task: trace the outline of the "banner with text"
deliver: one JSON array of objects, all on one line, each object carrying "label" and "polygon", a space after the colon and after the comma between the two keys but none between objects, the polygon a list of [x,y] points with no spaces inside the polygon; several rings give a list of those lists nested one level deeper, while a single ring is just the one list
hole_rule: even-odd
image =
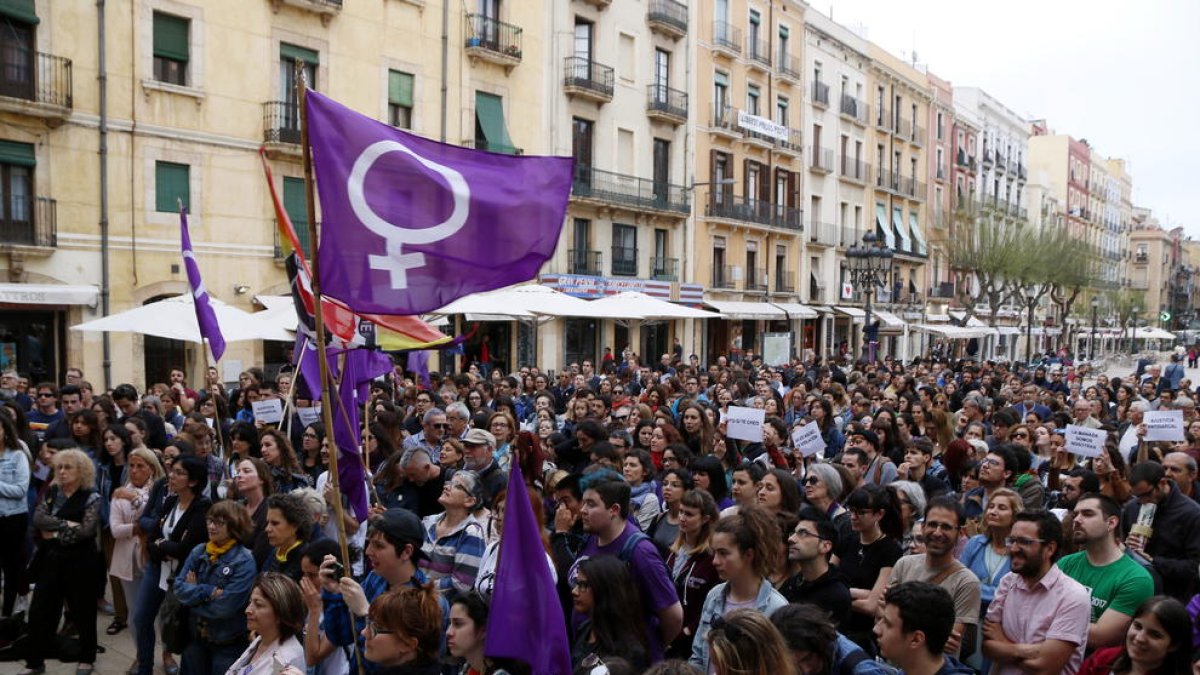
[{"label": "banner with text", "polygon": [[1107,435],[1106,431],[1098,429],[1093,429],[1077,425],[1067,425],[1066,430],[1066,451],[1082,457],[1096,457],[1101,455],[1104,451]]},{"label": "banner with text", "polygon": [[763,426],[765,418],[765,410],[760,408],[740,407],[730,406],[723,420],[727,425],[726,435],[728,438],[758,442],[763,442]]}]

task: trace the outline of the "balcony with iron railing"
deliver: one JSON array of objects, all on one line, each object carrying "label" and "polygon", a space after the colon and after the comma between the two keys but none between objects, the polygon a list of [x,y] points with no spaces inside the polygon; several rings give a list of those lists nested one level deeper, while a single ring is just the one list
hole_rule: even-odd
[{"label": "balcony with iron railing", "polygon": [[470,58],[482,60],[511,68],[521,62],[523,51],[522,37],[523,31],[519,26],[501,21],[489,16],[477,14],[467,14],[468,34],[465,43],[466,53]]},{"label": "balcony with iron railing", "polygon": [[771,64],[771,56],[769,43],[764,40],[747,39],[747,44],[748,56],[751,67],[760,70],[765,70],[770,68]]},{"label": "balcony with iron railing", "polygon": [[740,56],[742,49],[742,41],[740,29],[726,22],[717,20],[713,22],[713,39],[712,47],[714,56],[723,56],[734,59]]},{"label": "balcony with iron railing", "polygon": [[781,152],[797,157],[801,156],[803,152],[803,141],[802,130],[793,128],[788,130],[788,139],[779,141],[776,148]]},{"label": "balcony with iron railing", "polygon": [[745,292],[762,293],[768,292],[768,283],[767,270],[764,268],[746,268],[746,276],[744,282],[744,288]]},{"label": "balcony with iron railing", "polygon": [[894,121],[890,110],[885,107],[882,107],[875,111],[875,117],[874,122],[876,127],[887,130],[892,130]]},{"label": "balcony with iron railing", "polygon": [[840,234],[838,226],[834,223],[823,222],[813,219],[808,224],[808,241],[812,244],[824,246],[835,246],[839,244],[840,240]]},{"label": "balcony with iron railing", "polygon": [[834,154],[832,149],[823,149],[819,147],[810,150],[810,169],[815,172],[820,173],[827,174],[833,171],[834,167]]},{"label": "balcony with iron railing", "polygon": [[602,104],[612,100],[614,91],[614,73],[613,68],[585,57],[572,56],[566,58],[564,64],[564,91],[569,96],[574,96]]},{"label": "balcony with iron railing", "polygon": [[931,287],[929,293],[929,297],[940,299],[953,299],[955,296],[954,283],[950,281],[936,283]]},{"label": "balcony with iron railing", "polygon": [[602,252],[588,249],[570,249],[568,252],[568,273],[573,274],[595,276],[599,276],[603,274]]},{"label": "balcony with iron railing", "polygon": [[918,146],[923,146],[926,141],[926,129],[918,124],[911,124],[912,127],[907,138],[911,144]]},{"label": "balcony with iron railing", "polygon": [[73,79],[72,61],[67,58],[29,50],[13,43],[0,44],[0,51],[3,55],[3,75],[0,79],[0,111],[47,120],[50,125],[55,127],[61,124],[70,116],[73,105]]},{"label": "balcony with iron railing", "polygon": [[853,96],[844,93],[840,98],[839,109],[839,113],[858,124],[865,124],[869,118],[868,104],[861,100]]},{"label": "balcony with iron railing", "polygon": [[668,87],[664,84],[652,84],[647,86],[647,113],[650,118],[676,125],[684,124],[687,120],[688,96],[686,92]]},{"label": "balcony with iron railing", "polygon": [[590,199],[635,209],[644,210],[686,213],[690,210],[686,187],[634,176],[605,171],[577,164],[572,189],[572,196],[581,199]]},{"label": "balcony with iron railing", "polygon": [[775,280],[773,292],[779,294],[790,294],[796,292],[795,279],[795,272],[788,270],[784,270],[777,268],[775,274]]},{"label": "balcony with iron railing", "polygon": [[712,133],[734,139],[741,138],[741,129],[737,124],[737,114],[736,109],[731,106],[713,106],[710,128]]},{"label": "balcony with iron railing", "polygon": [[843,224],[839,229],[840,240],[838,245],[841,247],[848,247],[856,244],[860,242],[862,235],[858,228],[853,225]]},{"label": "balcony with iron railing", "polygon": [[516,155],[523,155],[524,151],[522,148],[491,142],[485,139],[464,139],[461,144],[464,147],[501,154]]},{"label": "balcony with iron railing", "polygon": [[829,85],[819,81],[814,81],[812,84],[812,94],[813,104],[828,107],[829,103]]},{"label": "balcony with iron railing", "polygon": [[647,16],[647,22],[651,30],[676,40],[686,35],[688,26],[688,6],[674,0],[650,0]]},{"label": "balcony with iron railing", "polygon": [[15,247],[29,247],[33,249],[54,249],[57,245],[57,227],[56,200],[48,197],[35,197],[16,194],[8,196],[0,206],[0,250],[11,250]]},{"label": "balcony with iron railing", "polygon": [[611,250],[612,252],[611,271],[613,276],[637,276],[638,272],[638,249],[634,247],[613,246]]},{"label": "balcony with iron railing", "polygon": [[896,119],[892,128],[896,135],[906,140],[912,133],[912,125],[911,121],[901,116],[897,110]]},{"label": "balcony with iron railing", "polygon": [[714,264],[712,271],[712,288],[731,290],[736,288],[734,276],[734,266],[726,265]]},{"label": "balcony with iron railing", "polygon": [[280,5],[293,7],[320,15],[323,21],[328,21],[329,18],[340,13],[343,7],[343,0],[271,0],[277,12]]},{"label": "balcony with iron railing", "polygon": [[796,83],[798,84],[801,80],[801,61],[799,57],[783,53],[777,54],[777,74],[779,78],[785,82]]},{"label": "balcony with iron railing", "polygon": [[839,176],[845,180],[862,184],[866,183],[871,173],[871,165],[842,154],[839,169]]},{"label": "balcony with iron railing", "polygon": [[299,107],[295,101],[269,101],[264,104],[264,147],[269,156],[273,158],[284,157],[299,158],[301,154],[301,124]]},{"label": "balcony with iron railing", "polygon": [[650,266],[651,278],[655,280],[670,281],[678,281],[679,258],[667,257],[650,257]]},{"label": "balcony with iron railing", "polygon": [[775,204],[762,200],[747,199],[728,192],[712,191],[707,206],[706,214],[708,218],[758,224],[764,226],[797,231],[802,229],[803,212],[799,209]]}]

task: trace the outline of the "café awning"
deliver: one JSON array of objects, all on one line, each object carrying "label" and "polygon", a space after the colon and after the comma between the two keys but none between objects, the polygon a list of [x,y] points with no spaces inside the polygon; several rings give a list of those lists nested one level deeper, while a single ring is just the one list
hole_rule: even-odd
[{"label": "caf\u00e9 awning", "polygon": [[706,300],[705,304],[719,312],[724,319],[743,320],[780,320],[788,318],[788,314],[782,309],[772,304],[761,302],[725,301]]}]

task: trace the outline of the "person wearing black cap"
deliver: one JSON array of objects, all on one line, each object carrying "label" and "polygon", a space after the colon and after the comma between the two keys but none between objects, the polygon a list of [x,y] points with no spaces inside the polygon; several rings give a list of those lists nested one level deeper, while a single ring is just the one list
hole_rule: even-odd
[{"label": "person wearing black cap", "polygon": [[[406,586],[421,587],[428,583],[428,578],[418,567],[419,562],[428,558],[422,550],[426,534],[418,517],[406,509],[392,508],[370,518],[368,522],[367,539],[364,555],[369,559],[372,569],[360,584],[341,570],[334,555],[327,556],[319,569],[322,582],[323,625],[326,636],[330,642],[339,647],[348,646],[361,637],[371,602],[387,591]],[[449,617],[449,605],[442,599],[442,616]],[[352,663],[351,672],[357,672]],[[374,671],[368,664],[368,672]]]},{"label": "person wearing black cap", "polygon": [[855,425],[848,434],[847,447],[859,448],[867,454],[867,464],[863,474],[863,483],[885,486],[897,479],[897,467],[885,456],[878,452],[879,438],[873,431]]}]

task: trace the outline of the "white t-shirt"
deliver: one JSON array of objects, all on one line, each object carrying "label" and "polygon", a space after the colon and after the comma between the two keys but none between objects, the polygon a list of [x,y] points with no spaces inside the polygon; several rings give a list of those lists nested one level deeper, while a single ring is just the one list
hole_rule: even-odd
[{"label": "white t-shirt", "polygon": [[[175,507],[163,522],[163,539],[171,538],[170,537],[178,522],[186,511],[177,503]],[[170,560],[163,560],[160,566],[160,575],[159,586],[161,590],[167,591],[169,581],[173,576],[178,562]]]}]

